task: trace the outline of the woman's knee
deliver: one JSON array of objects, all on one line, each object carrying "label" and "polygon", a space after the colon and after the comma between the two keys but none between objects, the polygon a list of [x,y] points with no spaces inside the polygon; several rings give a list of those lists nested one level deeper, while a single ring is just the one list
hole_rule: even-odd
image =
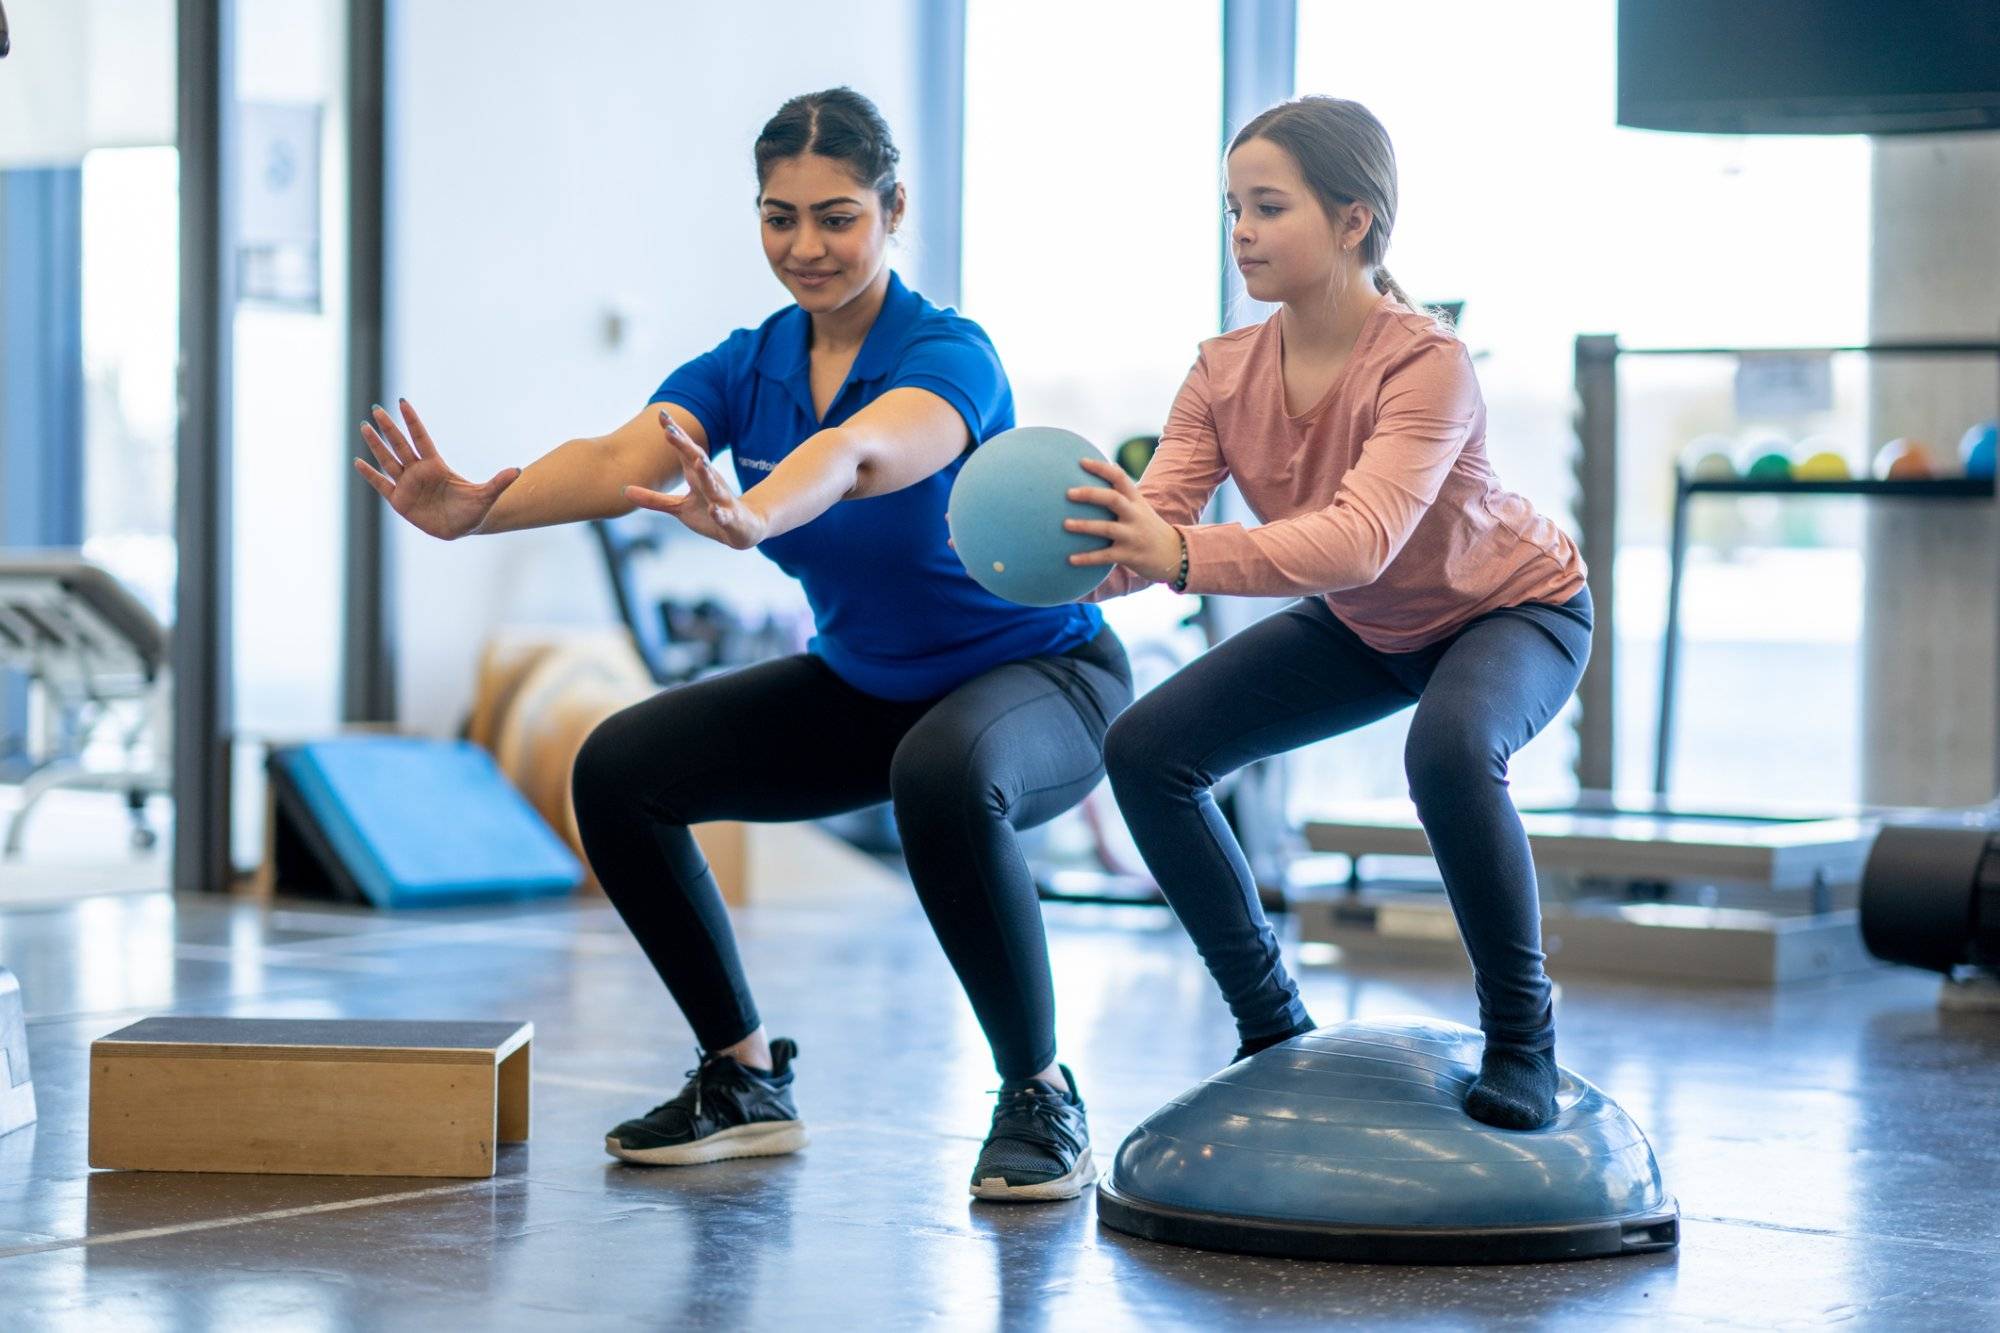
[{"label": "woman's knee", "polygon": [[621,721],[625,714],[621,713],[606,719],[593,728],[579,749],[572,764],[571,782],[572,794],[580,807],[586,798],[606,789],[615,787],[626,764],[625,726]]},{"label": "woman's knee", "polygon": [[927,827],[935,825],[964,826],[964,816],[1004,819],[1007,813],[999,785],[978,761],[976,742],[967,737],[911,736],[897,749],[892,759],[889,778],[892,803],[903,838],[924,837]]},{"label": "woman's knee", "polygon": [[657,698],[622,710],[601,722],[589,733],[573,761],[570,782],[572,798],[580,822],[591,812],[617,802],[637,799],[656,804],[669,794],[662,783],[675,769],[670,757],[681,748],[674,743],[671,713],[661,716],[662,701]]}]

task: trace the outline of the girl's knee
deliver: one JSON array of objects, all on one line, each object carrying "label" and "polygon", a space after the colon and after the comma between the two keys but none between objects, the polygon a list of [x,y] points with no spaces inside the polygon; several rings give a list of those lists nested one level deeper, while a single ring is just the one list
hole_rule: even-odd
[{"label": "girl's knee", "polygon": [[1106,734],[1104,745],[1104,761],[1107,772],[1115,784],[1126,783],[1163,771],[1175,761],[1172,752],[1173,731],[1165,718],[1157,718],[1141,703],[1128,710],[1113,721]]},{"label": "girl's knee", "polygon": [[1405,746],[1405,772],[1413,796],[1418,800],[1504,775],[1507,761],[1503,752],[1477,726],[1441,720],[1424,727],[1413,726]]}]

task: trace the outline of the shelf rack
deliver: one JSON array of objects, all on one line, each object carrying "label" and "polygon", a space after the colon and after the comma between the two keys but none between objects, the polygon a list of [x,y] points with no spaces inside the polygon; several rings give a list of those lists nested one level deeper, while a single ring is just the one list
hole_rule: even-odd
[{"label": "shelf rack", "polygon": [[[1616,787],[1614,764],[1615,557],[1618,547],[1618,366],[1626,358],[1862,355],[1888,358],[1991,357],[1996,363],[1996,401],[2000,401],[2000,341],[1975,339],[1917,339],[1820,346],[1737,346],[1623,347],[1615,334],[1579,335],[1575,345],[1579,501],[1577,515],[1596,615],[1591,659],[1579,691],[1577,779],[1585,790]],[[1947,477],[1888,481],[1862,478],[1838,481],[1697,480],[1676,471],[1667,619],[1663,641],[1653,780],[1655,794],[1665,796],[1671,771],[1675,689],[1680,653],[1680,599],[1687,540],[1686,517],[1690,501],[1701,495],[1766,495],[1789,498],[1843,496],[1916,502],[1992,500],[1996,489],[1992,478]]]}]

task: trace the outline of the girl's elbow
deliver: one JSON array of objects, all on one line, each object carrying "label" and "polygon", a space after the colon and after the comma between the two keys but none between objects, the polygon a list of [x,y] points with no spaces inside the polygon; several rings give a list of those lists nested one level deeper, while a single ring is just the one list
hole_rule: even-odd
[{"label": "girl's elbow", "polygon": [[1311,586],[1303,586],[1298,590],[1301,595],[1327,595],[1345,592],[1371,585],[1380,578],[1386,567],[1386,562],[1377,563],[1371,560],[1358,563],[1347,563],[1315,571],[1309,582]]}]

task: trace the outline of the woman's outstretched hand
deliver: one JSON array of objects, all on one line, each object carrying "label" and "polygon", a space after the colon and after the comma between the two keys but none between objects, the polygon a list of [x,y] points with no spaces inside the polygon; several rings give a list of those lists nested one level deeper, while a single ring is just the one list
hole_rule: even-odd
[{"label": "woman's outstretched hand", "polygon": [[356,458],[355,469],[404,518],[423,532],[448,541],[477,530],[505,489],[520,475],[520,468],[508,467],[484,483],[475,483],[454,473],[441,459],[422,422],[406,399],[398,402],[409,435],[379,404],[359,429],[377,465]]},{"label": "woman's outstretched hand", "polygon": [[1063,523],[1067,531],[1106,538],[1110,546],[1069,556],[1069,563],[1079,566],[1121,564],[1153,582],[1171,581],[1179,572],[1182,539],[1178,530],[1157,515],[1122,468],[1101,459],[1083,459],[1080,466],[1109,484],[1109,488],[1075,487],[1068,489],[1066,498],[1104,508],[1113,515],[1109,520],[1069,519]]},{"label": "woman's outstretched hand", "polygon": [[748,498],[731,490],[699,445],[662,409],[659,414],[668,442],[678,456],[688,489],[684,494],[675,495],[637,486],[627,486],[624,495],[636,505],[672,516],[698,534],[738,550],[754,547],[766,537],[769,525],[764,516]]}]

